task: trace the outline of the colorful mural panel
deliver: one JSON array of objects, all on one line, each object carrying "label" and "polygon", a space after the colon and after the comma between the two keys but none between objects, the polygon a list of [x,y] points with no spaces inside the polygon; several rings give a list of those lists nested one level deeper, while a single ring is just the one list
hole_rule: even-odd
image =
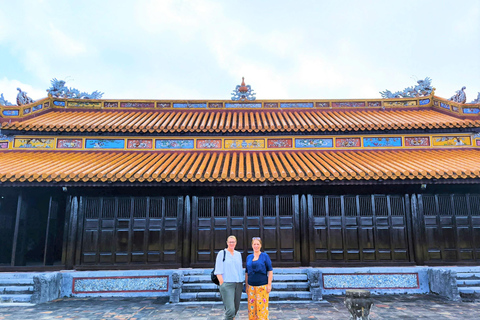
[{"label": "colorful mural panel", "polygon": [[295,147],[298,148],[328,148],[333,147],[333,138],[296,138],[295,141]]},{"label": "colorful mural panel", "polygon": [[3,112],[2,112],[4,116],[18,116],[19,114],[19,110],[3,110]]},{"label": "colorful mural panel", "polygon": [[368,107],[381,107],[382,105],[381,101],[371,101],[367,102]]},{"label": "colorful mural panel", "polygon": [[120,105],[121,108],[154,108],[155,103],[151,102],[121,102]]},{"label": "colorful mural panel", "polygon": [[51,149],[55,147],[54,140],[53,138],[15,138],[14,143],[14,147],[17,148],[47,148]]},{"label": "colorful mural panel", "polygon": [[197,142],[196,147],[197,145],[197,149],[221,149],[222,147],[222,140],[220,139],[198,139]]},{"label": "colorful mural panel", "polygon": [[430,141],[429,137],[405,137],[405,146],[409,147],[426,146],[430,146]]},{"label": "colorful mural panel", "polygon": [[316,105],[317,108],[326,108],[330,107],[329,102],[317,102]]},{"label": "colorful mural panel", "polygon": [[30,113],[31,111],[31,109],[29,108],[27,108],[23,110],[23,114],[26,115]]},{"label": "colorful mural panel", "polygon": [[49,102],[45,102],[44,105],[45,108],[48,108],[49,106]]},{"label": "colorful mural panel", "polygon": [[90,149],[124,149],[125,145],[125,140],[123,139],[86,139],[85,146],[85,148]]},{"label": "colorful mural panel", "polygon": [[204,109],[207,108],[207,103],[174,103],[173,106],[175,108],[191,108],[195,109],[196,108],[200,108]]},{"label": "colorful mural panel", "polygon": [[420,99],[419,102],[420,105],[426,105],[430,103],[430,99]]},{"label": "colorful mural panel", "polygon": [[213,109],[223,108],[223,103],[210,103],[208,104],[209,108],[215,108]]},{"label": "colorful mural panel", "polygon": [[9,147],[9,143],[7,142],[0,142],[0,149],[7,149]]},{"label": "colorful mural panel", "polygon": [[130,149],[152,149],[153,143],[152,139],[127,139],[127,148]]},{"label": "colorful mural panel", "polygon": [[452,106],[452,111],[457,112],[459,112],[459,108],[455,106]]},{"label": "colorful mural panel", "polygon": [[417,105],[416,101],[384,101],[384,106],[387,107],[405,106],[413,106]]},{"label": "colorful mural panel", "polygon": [[450,105],[446,104],[442,102],[440,103],[440,107],[441,107],[445,109],[450,110]]},{"label": "colorful mural panel", "polygon": [[57,139],[57,148],[63,149],[64,148],[82,148],[82,139]]},{"label": "colorful mural panel", "polygon": [[104,107],[107,108],[117,108],[118,106],[118,102],[104,102]]},{"label": "colorful mural panel", "polygon": [[468,114],[476,114],[480,113],[480,108],[463,108],[463,113]]},{"label": "colorful mural panel", "polygon": [[476,140],[476,146],[480,146],[480,140]]},{"label": "colorful mural panel", "polygon": [[332,107],[336,108],[339,107],[365,107],[365,103],[363,102],[332,102]]},{"label": "colorful mural panel", "polygon": [[157,139],[156,141],[155,148],[158,149],[193,149],[194,147],[194,140],[192,139]]},{"label": "colorful mural panel", "polygon": [[278,108],[278,103],[264,103],[264,108]]},{"label": "colorful mural panel", "polygon": [[60,106],[65,107],[65,101],[62,101],[54,100],[53,103],[55,106]]},{"label": "colorful mural panel", "polygon": [[42,106],[44,105],[40,104],[36,106],[33,106],[32,108],[32,112],[34,112],[42,109],[44,107]]},{"label": "colorful mural panel", "polygon": [[260,103],[225,103],[225,108],[262,108],[262,104]]},{"label": "colorful mural panel", "polygon": [[263,139],[226,139],[225,142],[225,149],[258,149],[265,148],[265,140]]},{"label": "colorful mural panel", "polygon": [[157,103],[157,108],[171,108],[171,103]]},{"label": "colorful mural panel", "polygon": [[371,138],[363,138],[363,146],[366,147],[401,147],[402,145],[402,138],[398,137],[375,137]]},{"label": "colorful mural panel", "polygon": [[309,102],[304,102],[306,103],[280,103],[280,107],[283,108],[313,108],[314,106],[314,104]]},{"label": "colorful mural panel", "polygon": [[449,136],[444,136],[440,137],[432,137],[433,146],[470,146],[471,144],[471,138],[469,137]]},{"label": "colorful mural panel", "polygon": [[80,101],[68,101],[67,106],[70,107],[97,107],[97,108],[102,106],[101,102]]},{"label": "colorful mural panel", "polygon": [[267,139],[267,144],[268,148],[291,148],[293,144],[293,142],[291,138],[289,139]]},{"label": "colorful mural panel", "polygon": [[361,142],[360,138],[336,138],[336,147],[344,148],[355,147],[361,147]]}]

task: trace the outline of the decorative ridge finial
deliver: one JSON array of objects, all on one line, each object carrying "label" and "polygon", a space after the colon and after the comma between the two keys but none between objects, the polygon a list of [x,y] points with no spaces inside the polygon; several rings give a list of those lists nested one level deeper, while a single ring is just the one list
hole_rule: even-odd
[{"label": "decorative ridge finial", "polygon": [[391,91],[387,90],[380,92],[381,96],[386,99],[397,98],[412,98],[424,96],[430,96],[434,90],[431,85],[431,80],[428,76],[423,80],[418,80],[417,85],[410,87],[406,88],[402,91],[398,91],[393,93]]},{"label": "decorative ridge finial", "polygon": [[455,95],[454,95],[448,100],[462,104],[464,104],[466,101],[466,95],[464,91],[466,88],[464,85],[460,90],[456,91]]},{"label": "decorative ridge finial", "polygon": [[238,100],[244,101],[246,100],[253,101],[256,99],[255,94],[251,88],[251,86],[245,84],[244,77],[242,77],[242,80],[241,85],[237,85],[235,89],[232,94],[232,98],[230,98],[234,101],[240,101]]}]

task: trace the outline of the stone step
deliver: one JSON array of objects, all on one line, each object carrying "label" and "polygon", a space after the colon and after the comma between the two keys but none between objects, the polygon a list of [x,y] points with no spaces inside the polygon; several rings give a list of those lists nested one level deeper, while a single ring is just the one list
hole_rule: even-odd
[{"label": "stone step", "polygon": [[459,293],[474,294],[480,294],[480,286],[477,286],[473,287],[458,287]]},{"label": "stone step", "polygon": [[[210,274],[213,269],[213,265],[211,269],[183,269],[178,271],[182,273],[183,273],[184,276],[197,275],[210,275]],[[308,269],[288,268],[274,268],[274,274],[306,274],[307,270]]]},{"label": "stone step", "polygon": [[[306,300],[311,301],[312,297],[310,292],[284,291],[272,291],[269,295],[269,301],[287,301]],[[186,293],[180,293],[180,302],[195,301],[221,301],[220,294],[219,292],[196,292],[198,293],[190,292]],[[242,293],[242,300],[246,299],[247,297],[246,293]]]},{"label": "stone step", "polygon": [[471,273],[463,272],[461,273],[457,273],[456,278],[459,279],[480,279],[480,273]]},{"label": "stone step", "polygon": [[13,272],[8,272],[4,273],[0,273],[0,279],[4,278],[7,279],[33,279],[34,275],[40,275],[37,273],[38,274],[30,273],[26,272],[26,273],[17,272],[11,273]]},{"label": "stone step", "polygon": [[28,294],[32,294],[34,289],[33,286],[16,286],[13,285],[9,286],[0,286],[0,294],[13,294],[18,293],[18,294],[22,293]]},{"label": "stone step", "polygon": [[30,294],[0,294],[0,300],[3,302],[30,302],[31,300],[32,295]]},{"label": "stone step", "polygon": [[[280,282],[272,284],[273,290],[286,291],[309,291],[309,284],[306,282],[301,283],[297,282]],[[218,286],[212,283],[184,283],[182,287],[182,292],[201,292],[218,291]]]},{"label": "stone step", "polygon": [[22,278],[17,279],[13,278],[0,278],[0,286],[8,286],[12,285],[19,286],[33,286],[34,282],[32,277],[32,279]]},{"label": "stone step", "polygon": [[458,288],[459,287],[463,287],[467,286],[469,287],[473,286],[475,287],[480,286],[480,279],[462,279],[458,279],[456,280]]}]

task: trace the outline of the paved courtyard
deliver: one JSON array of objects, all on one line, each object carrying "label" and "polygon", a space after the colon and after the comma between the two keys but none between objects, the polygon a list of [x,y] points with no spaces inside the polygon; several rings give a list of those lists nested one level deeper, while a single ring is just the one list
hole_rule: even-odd
[{"label": "paved courtyard", "polygon": [[[222,306],[218,304],[172,304],[166,303],[165,299],[145,298],[67,298],[33,306],[20,307],[0,306],[0,319],[20,319],[25,320],[36,319],[146,319],[166,319],[218,320],[222,319]],[[370,319],[480,319],[480,302],[453,302],[434,295],[397,295],[395,296],[374,296],[374,305]],[[294,304],[270,304],[270,319],[345,319],[349,319],[349,315],[343,304],[343,297],[329,296],[322,303]],[[242,304],[239,319],[247,319],[246,304]]]}]

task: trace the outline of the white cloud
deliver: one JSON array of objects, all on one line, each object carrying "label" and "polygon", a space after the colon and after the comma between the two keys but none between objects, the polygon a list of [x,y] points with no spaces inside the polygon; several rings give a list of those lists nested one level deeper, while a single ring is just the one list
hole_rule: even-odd
[{"label": "white cloud", "polygon": [[0,93],[3,93],[5,99],[11,103],[15,105],[16,104],[17,88],[20,88],[22,91],[27,92],[27,95],[34,100],[37,100],[46,97],[47,95],[45,90],[40,90],[29,85],[16,80],[11,80],[5,77],[0,79],[0,86],[1,90]]}]

